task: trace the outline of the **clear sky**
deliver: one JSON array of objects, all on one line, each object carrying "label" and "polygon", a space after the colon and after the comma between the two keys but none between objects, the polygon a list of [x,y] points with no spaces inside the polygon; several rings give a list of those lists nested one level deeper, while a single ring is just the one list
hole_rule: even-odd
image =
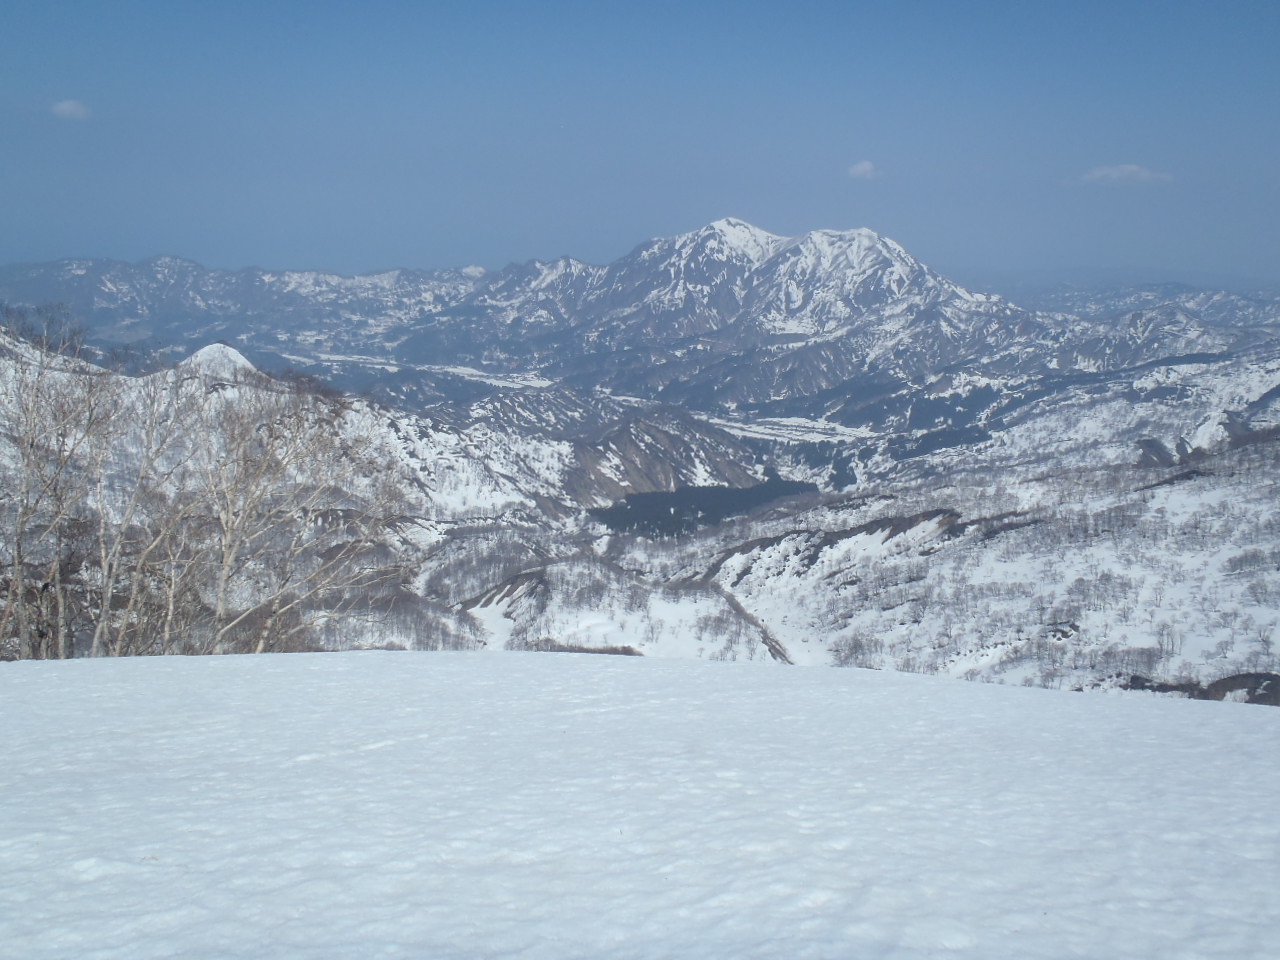
[{"label": "clear sky", "polygon": [[1280,0],[929,2],[485,2],[171,2],[4,0],[0,7],[0,263],[87,255],[131,260],[166,252],[221,267],[322,268],[351,273],[393,267],[499,266],[566,254],[605,263],[649,237],[677,234],[728,215],[788,236],[821,227],[872,227],[956,279],[1102,268],[1135,269],[1154,281],[1216,274],[1280,284]]}]

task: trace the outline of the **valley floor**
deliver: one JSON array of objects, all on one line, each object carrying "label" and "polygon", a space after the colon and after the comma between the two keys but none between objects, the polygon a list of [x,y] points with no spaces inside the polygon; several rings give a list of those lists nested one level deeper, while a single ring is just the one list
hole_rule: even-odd
[{"label": "valley floor", "polygon": [[0,954],[25,958],[555,958],[867,958],[1272,957],[1280,930],[1280,826],[1273,809],[1280,787],[1280,711],[1242,704],[1043,691],[865,670],[762,670],[741,665],[579,655],[374,653],[0,663]]}]

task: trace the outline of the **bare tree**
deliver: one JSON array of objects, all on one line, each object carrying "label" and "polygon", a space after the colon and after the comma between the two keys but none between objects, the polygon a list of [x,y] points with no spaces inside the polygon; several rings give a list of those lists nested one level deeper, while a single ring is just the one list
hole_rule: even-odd
[{"label": "bare tree", "polygon": [[16,333],[0,342],[6,361],[0,388],[0,419],[11,453],[7,482],[0,500],[4,537],[0,550],[3,566],[3,607],[0,611],[0,638],[16,640],[18,657],[72,657],[74,650],[73,600],[70,579],[84,563],[86,548],[82,516],[85,496],[82,460],[91,439],[112,416],[105,375],[79,360],[80,343],[58,314],[37,314],[34,321],[28,315],[6,310],[4,321]]},{"label": "bare tree", "polygon": [[147,653],[267,651],[305,644],[320,623],[339,617],[380,616],[405,574],[386,542],[388,528],[403,511],[391,476],[372,454],[370,431],[351,429],[351,407],[339,398],[271,380],[247,367],[231,376],[193,364],[143,377],[122,377],[81,362],[75,348],[54,352],[52,336],[41,333],[0,340],[0,442],[5,482],[0,493],[0,637],[17,657],[73,656],[78,634],[93,656]]},{"label": "bare tree", "polygon": [[140,378],[116,378],[111,396],[116,414],[109,425],[93,433],[87,467],[91,483],[91,503],[96,514],[95,547],[98,613],[91,646],[92,656],[158,652],[169,652],[179,596],[192,599],[192,591],[179,589],[189,565],[180,561],[181,550],[174,552],[182,532],[197,506],[181,488],[198,393],[172,371]]},{"label": "bare tree", "polygon": [[183,491],[200,506],[188,527],[203,558],[209,607],[208,649],[212,652],[260,652],[285,647],[327,619],[372,610],[381,585],[399,579],[403,572],[382,547],[382,537],[399,504],[386,470],[372,454],[370,439],[340,428],[348,409],[342,401],[288,387],[254,376],[246,383],[208,385],[193,417],[197,439],[186,462]]}]

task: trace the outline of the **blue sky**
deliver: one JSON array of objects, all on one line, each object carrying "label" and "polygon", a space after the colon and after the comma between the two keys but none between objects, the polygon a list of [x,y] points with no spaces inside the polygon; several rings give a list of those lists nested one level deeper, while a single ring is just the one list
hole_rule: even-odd
[{"label": "blue sky", "polygon": [[323,268],[351,272],[397,267],[488,266],[565,254],[604,263],[649,237],[676,234],[723,216],[739,216],[782,235],[823,227],[872,227],[958,280],[1124,269],[1150,280],[1222,277],[1280,281],[1280,2],[1076,2],[502,3],[75,2],[4,0],[0,92],[5,144],[0,151],[0,262],[95,255],[129,260],[167,252],[221,267]]}]

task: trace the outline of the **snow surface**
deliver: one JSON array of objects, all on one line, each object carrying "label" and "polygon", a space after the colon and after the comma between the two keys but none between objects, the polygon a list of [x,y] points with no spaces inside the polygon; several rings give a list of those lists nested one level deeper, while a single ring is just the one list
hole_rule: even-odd
[{"label": "snow surface", "polygon": [[846,957],[875,958],[1272,957],[1280,927],[1280,825],[1274,814],[1280,711],[1238,704],[1059,693],[868,671],[791,671],[594,656],[376,653],[0,663],[0,954],[25,958],[457,958]]}]

